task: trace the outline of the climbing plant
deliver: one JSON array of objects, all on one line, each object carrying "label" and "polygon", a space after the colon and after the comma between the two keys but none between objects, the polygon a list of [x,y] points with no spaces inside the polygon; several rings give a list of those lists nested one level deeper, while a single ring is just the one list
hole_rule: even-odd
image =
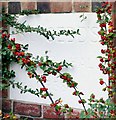
[{"label": "climbing plant", "polygon": [[[54,95],[51,93],[49,93],[49,89],[47,88],[46,87],[47,78],[49,75],[58,76],[60,77],[63,82],[63,83],[67,84],[68,87],[74,90],[73,94],[71,95],[78,96],[79,100],[79,104],[82,104],[84,110],[79,114],[81,115],[76,117],[85,118],[116,118],[116,107],[114,103],[112,101],[112,96],[113,98],[115,92],[116,76],[114,72],[116,67],[116,48],[114,48],[113,43],[113,39],[115,35],[113,30],[114,30],[112,22],[111,12],[112,8],[112,5],[107,2],[106,2],[102,4],[102,8],[98,8],[96,11],[100,28],[100,30],[98,33],[101,37],[100,43],[107,46],[107,49],[102,49],[101,52],[104,56],[97,56],[100,60],[100,62],[99,66],[101,71],[109,76],[109,84],[107,85],[106,81],[101,78],[100,79],[99,83],[105,86],[102,91],[108,91],[108,96],[110,97],[106,100],[102,99],[104,98],[96,99],[94,93],[91,94],[89,99],[88,100],[88,105],[91,107],[88,109],[86,109],[85,104],[87,104],[87,100],[83,99],[83,97],[81,97],[85,94],[77,88],[78,84],[70,73],[65,72],[61,72],[64,67],[68,69],[69,67],[73,67],[71,63],[66,62],[66,60],[65,60],[61,62],[57,62],[50,59],[47,53],[47,51],[45,52],[46,56],[45,57],[41,56],[34,57],[33,54],[28,52],[28,44],[26,45],[21,44],[16,42],[15,38],[10,38],[10,34],[7,33],[7,31],[3,31],[3,32],[0,39],[2,45],[2,49],[1,53],[2,57],[2,78],[3,84],[1,85],[1,89],[6,89],[10,86],[14,87],[13,88],[17,87],[21,91],[19,92],[24,93],[28,92],[42,98],[46,99],[48,97],[51,102],[50,106],[55,108],[57,114],[59,115],[63,113],[67,113],[67,111],[70,115],[73,111],[73,109],[67,104],[62,105],[62,99],[60,98],[54,101],[52,97]],[[16,32],[13,31],[11,34],[19,34],[25,32],[35,32],[41,35],[42,35],[48,39],[50,39],[54,40],[55,36],[59,36],[64,35],[69,36],[69,35],[73,37],[77,34],[80,35],[79,30],[78,28],[77,31],[71,30],[61,30],[58,32],[54,30],[53,31],[47,30],[47,29],[40,26],[36,27],[27,26],[25,25],[26,21],[23,23],[18,23],[17,20],[18,16],[16,15],[12,15],[4,13],[2,15],[2,19],[5,24],[16,29]],[[22,69],[25,69],[30,79],[34,78],[40,83],[42,87],[38,89],[33,90],[32,88],[28,88],[28,86],[24,86],[20,83],[15,81],[15,71],[9,69],[9,67],[8,66],[12,63],[16,63],[20,65]],[[34,10],[35,11],[23,11],[19,14],[21,15],[38,14],[38,11]],[[43,74],[38,74],[37,70],[38,66],[43,72]]]}]

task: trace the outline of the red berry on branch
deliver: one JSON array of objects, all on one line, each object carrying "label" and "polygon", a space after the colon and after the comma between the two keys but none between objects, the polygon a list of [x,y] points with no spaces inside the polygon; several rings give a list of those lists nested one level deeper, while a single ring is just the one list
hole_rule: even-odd
[{"label": "red berry on branch", "polygon": [[41,77],[43,82],[46,82],[46,76],[43,76]]},{"label": "red berry on branch", "polygon": [[7,47],[8,49],[12,49],[12,46],[9,44]]},{"label": "red berry on branch", "polygon": [[14,42],[15,42],[15,38],[12,38],[11,41]]},{"label": "red berry on branch", "polygon": [[4,38],[8,35],[4,33],[3,33],[2,36],[2,38]]},{"label": "red berry on branch", "polygon": [[112,89],[112,86],[107,86],[107,88]]},{"label": "red berry on branch", "polygon": [[[70,82],[71,80],[71,79],[66,77],[67,82]],[[74,85],[73,83],[72,85]]]},{"label": "red berry on branch", "polygon": [[103,40],[107,40],[106,36],[101,36],[102,41]]},{"label": "red berry on branch", "polygon": [[106,44],[104,43],[106,42],[101,42],[102,45]]},{"label": "red berry on branch", "polygon": [[20,52],[20,55],[23,56],[26,54],[24,52]]},{"label": "red berry on branch", "polygon": [[60,64],[60,67],[59,65],[57,69],[56,69],[58,72],[62,70],[62,66]]},{"label": "red berry on branch", "polygon": [[20,50],[21,49],[20,44],[16,44],[16,46],[15,44],[16,50]]},{"label": "red berry on branch", "polygon": [[101,23],[100,26],[101,28],[106,27],[106,23]]},{"label": "red berry on branch", "polygon": [[42,66],[42,63],[40,62],[39,61],[38,66]]},{"label": "red berry on branch", "polygon": [[76,90],[75,92],[74,90],[73,95],[78,96],[76,94]]},{"label": "red berry on branch", "polygon": [[99,83],[102,85],[105,83],[102,79],[101,79]]},{"label": "red berry on branch", "polygon": [[103,62],[104,62],[103,58],[100,58],[100,61]]},{"label": "red berry on branch", "polygon": [[108,9],[107,13],[108,12],[110,15],[111,13],[111,9]]},{"label": "red berry on branch", "polygon": [[78,101],[80,104],[84,102],[81,100]]},{"label": "red berry on branch", "polygon": [[49,89],[47,88],[40,88],[40,91],[47,91]]},{"label": "red berry on branch", "polygon": [[92,93],[91,98],[93,98],[94,100],[95,96],[94,93],[93,95]]},{"label": "red berry on branch", "polygon": [[64,104],[65,109],[66,108],[69,108],[68,104]]},{"label": "red berry on branch", "polygon": [[105,51],[108,53],[110,53],[110,50],[108,49]]},{"label": "red berry on branch", "polygon": [[26,73],[29,75],[31,75],[31,72]]}]

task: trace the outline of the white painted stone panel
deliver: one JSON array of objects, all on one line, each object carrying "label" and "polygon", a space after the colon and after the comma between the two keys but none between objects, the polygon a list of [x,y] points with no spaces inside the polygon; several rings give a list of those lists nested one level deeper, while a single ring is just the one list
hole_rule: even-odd
[{"label": "white painted stone panel", "polygon": [[[73,63],[73,67],[66,70],[66,69],[62,70],[65,72],[70,72],[74,78],[75,81],[79,83],[78,88],[85,94],[84,98],[88,100],[90,93],[95,93],[97,98],[98,98],[102,97],[107,98],[107,93],[101,92],[102,88],[103,87],[99,85],[99,78],[103,77],[106,81],[107,80],[107,76],[102,75],[102,74],[98,67],[99,61],[96,57],[102,54],[100,52],[102,47],[99,42],[100,39],[98,34],[97,33],[99,29],[99,27],[97,23],[96,22],[97,18],[95,13],[86,13],[87,19],[82,22],[80,18],[78,17],[83,13],[69,13],[65,14],[42,14],[38,15],[22,16],[19,17],[19,20],[22,24],[26,19],[26,23],[28,26],[28,24],[35,27],[39,25],[40,25],[47,28],[52,30],[53,29],[57,30],[62,29],[71,29],[75,30],[79,28],[80,30],[80,34],[82,35],[76,35],[75,38],[63,36],[61,37],[56,37],[54,41],[50,40],[50,41],[36,33],[29,33],[14,35],[11,37],[15,37],[17,42],[25,44],[29,43],[29,52],[33,52],[34,56],[39,55],[44,55],[44,53],[47,49],[49,57],[55,61],[63,61],[64,59],[68,62],[69,62]],[[54,94],[54,99],[60,98],[61,97],[62,98],[64,103],[68,103],[70,106],[78,108],[82,108],[82,106],[78,104],[78,97],[72,96],[73,89],[67,88],[67,86],[61,82],[63,81],[57,77],[51,76],[49,78],[48,76],[48,81],[46,85],[49,89],[50,92]],[[35,89],[41,86],[39,83],[37,83],[35,79],[29,79],[25,70],[18,68],[21,66],[17,65],[14,65],[14,64],[10,67],[13,68],[16,72],[16,81],[24,82],[22,84],[27,85],[32,88]],[[40,103],[46,103],[46,104],[50,103],[49,99],[44,100],[28,93],[24,94],[19,94],[19,90],[10,88],[10,98],[19,100],[35,102]],[[10,31],[14,30],[10,27]],[[37,70],[40,72],[42,71]]]}]

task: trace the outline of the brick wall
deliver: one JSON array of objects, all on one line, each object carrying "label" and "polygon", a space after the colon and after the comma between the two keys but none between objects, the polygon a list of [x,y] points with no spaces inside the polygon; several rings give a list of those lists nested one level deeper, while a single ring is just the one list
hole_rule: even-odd
[{"label": "brick wall", "polygon": [[[43,13],[64,13],[81,12],[95,12],[95,10],[96,6],[100,6],[101,4],[98,2],[92,2],[92,0],[91,0],[87,2],[80,2],[80,0],[76,0],[77,1],[75,2],[72,2],[75,1],[75,0],[68,0],[68,2],[56,2],[56,0],[45,0],[48,2],[33,2],[35,0],[30,0],[31,2],[28,2],[28,0],[15,0],[19,2],[12,2],[13,0],[10,0],[11,2],[0,2],[0,8],[4,7],[2,6],[6,7],[6,12],[13,14],[13,13],[17,14],[18,13],[22,10],[24,10],[31,9],[29,10],[37,9]],[[2,91],[0,91],[0,102],[2,99],[2,109],[5,114],[10,112],[11,111],[19,117],[19,119],[29,118],[27,119],[30,120],[39,120],[43,118],[52,118],[50,119],[56,118],[68,118],[68,115],[62,115],[59,117],[59,116],[55,114],[54,109],[52,108],[48,105],[44,105],[33,103],[26,103],[22,101],[9,100],[8,97],[8,91],[6,90]],[[80,110],[74,109],[73,113],[72,118],[74,118],[78,117]],[[1,26],[5,29],[7,29],[7,26],[3,26],[5,25],[1,22],[0,21],[0,26]],[[113,15],[114,19],[116,19],[115,14]],[[116,3],[116,1],[114,5],[115,7]]]},{"label": "brick wall", "polygon": [[[54,119],[59,118],[61,119],[65,118],[69,118],[68,114],[63,114],[60,116],[58,116],[55,112],[54,108],[53,108],[48,105],[43,104],[42,106],[42,104],[30,103],[28,101],[28,103],[21,101],[10,100],[6,99],[5,101],[4,99],[2,105],[3,109],[2,109],[4,112],[4,114],[8,113],[12,111],[13,111],[14,114],[16,114],[16,116],[20,119],[28,118],[28,120],[39,120],[44,118],[48,119],[46,118],[52,118],[50,119],[56,118]],[[72,116],[69,117],[71,118],[77,118],[79,115],[80,110],[74,109],[72,115]]]},{"label": "brick wall", "polygon": [[[66,2],[66,0],[64,0],[65,1],[63,2],[55,2],[58,1],[58,0],[45,0],[47,2],[25,2],[28,0],[17,0],[20,2],[3,2],[5,5],[7,9],[7,12],[12,13],[18,13],[22,10],[26,10],[28,9],[32,10],[33,9],[37,9],[41,11],[43,13],[64,13],[79,12],[94,12],[96,7],[96,6],[100,6],[100,3],[98,2],[92,2],[92,0],[86,0],[89,2],[80,2],[80,0],[67,0],[69,2]],[[59,0],[60,1],[64,1],[63,0]],[[9,0],[12,1],[14,0]],[[38,1],[40,0],[36,0]]]}]

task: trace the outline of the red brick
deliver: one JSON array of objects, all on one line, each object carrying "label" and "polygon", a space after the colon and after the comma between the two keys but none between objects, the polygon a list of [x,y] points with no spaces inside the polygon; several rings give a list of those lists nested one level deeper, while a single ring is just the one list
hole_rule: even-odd
[{"label": "red brick", "polygon": [[18,102],[14,102],[13,106],[14,112],[14,113],[22,115],[26,115],[30,116],[39,117],[41,116],[41,106],[36,104],[29,104]]},{"label": "red brick", "polygon": [[0,13],[2,13],[2,2],[0,2]]},{"label": "red brick", "polygon": [[91,2],[74,2],[73,4],[74,12],[91,12]]},{"label": "red brick", "polygon": [[47,106],[43,106],[43,118],[56,118],[54,119],[59,118],[61,118],[59,119],[63,118],[63,115],[59,116],[55,113],[55,109],[53,107]]},{"label": "red brick", "polygon": [[37,2],[37,10],[41,12],[39,13],[50,13],[51,12],[50,7],[50,1],[48,0],[45,2]]},{"label": "red brick", "polygon": [[70,115],[70,113],[66,113],[65,117],[68,118],[79,118],[80,112],[81,111],[77,109],[73,109],[73,111]]},{"label": "red brick", "polygon": [[36,2],[23,2],[22,1],[21,6],[22,9],[20,10],[32,10],[36,9],[35,6]]},{"label": "red brick", "polygon": [[8,2],[2,2],[2,7],[5,8],[5,12],[7,12],[8,8]]},{"label": "red brick", "polygon": [[9,2],[8,5],[8,13],[13,14],[17,14],[21,12],[21,6],[20,2]]},{"label": "red brick", "polygon": [[12,108],[12,101],[11,100],[7,100],[3,99],[2,104],[2,108],[3,112],[11,112]]},{"label": "red brick", "polygon": [[8,90],[4,90],[0,91],[0,98],[7,98],[8,96]]},{"label": "red brick", "polygon": [[51,2],[50,8],[51,6],[51,12],[54,13],[67,13],[72,12],[72,2]]}]

